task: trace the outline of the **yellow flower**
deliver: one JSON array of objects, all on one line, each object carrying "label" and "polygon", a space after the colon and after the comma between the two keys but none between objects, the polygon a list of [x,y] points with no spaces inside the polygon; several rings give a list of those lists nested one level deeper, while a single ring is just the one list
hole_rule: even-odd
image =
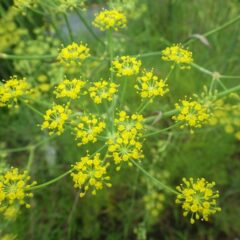
[{"label": "yellow flower", "polygon": [[[10,207],[5,208],[7,209],[3,208],[2,211],[3,209],[2,213],[4,217],[5,220],[10,221],[14,221],[17,217],[19,212],[19,208],[18,208],[15,206],[8,206]],[[1,213],[1,210],[0,211]]]},{"label": "yellow flower", "polygon": [[18,169],[13,167],[9,170],[8,170],[0,175],[0,208],[5,210],[6,217],[7,216],[12,215],[13,211],[14,212],[12,208],[10,209],[5,209],[6,207],[8,208],[16,204],[25,205],[28,209],[30,206],[26,201],[27,199],[32,197],[33,195],[30,191],[31,187],[37,183],[35,182],[29,184],[30,176],[29,177],[27,171],[20,173]]},{"label": "yellow flower", "polygon": [[64,13],[69,10],[72,11],[75,9],[79,8],[83,8],[84,6],[85,0],[58,0],[56,10],[58,12],[64,12]]},{"label": "yellow flower", "polygon": [[138,82],[135,86],[142,98],[151,98],[157,96],[162,96],[166,94],[169,90],[167,87],[167,84],[161,79],[159,79],[159,77],[155,75],[154,76],[153,70],[149,71],[144,70],[141,76],[137,78]]},{"label": "yellow flower", "polygon": [[68,108],[68,105],[64,106],[60,105],[56,105],[49,109],[47,110],[44,116],[44,121],[41,126],[41,129],[48,129],[50,130],[49,133],[51,135],[55,133],[58,135],[61,135],[64,131],[64,125],[67,120],[68,120],[70,115],[72,111]]},{"label": "yellow flower", "polygon": [[76,79],[71,80],[67,80],[67,79],[58,84],[55,89],[54,93],[56,96],[56,98],[60,98],[67,97],[73,99],[74,99],[78,98],[82,90],[82,89],[86,83],[85,81]]},{"label": "yellow flower", "polygon": [[138,74],[142,63],[141,62],[140,60],[137,60],[137,58],[128,56],[123,56],[119,57],[115,60],[112,61],[112,66],[111,71],[117,73],[115,74],[119,77],[124,76],[130,76]]},{"label": "yellow flower", "polygon": [[91,85],[88,90],[90,95],[90,96],[94,102],[94,103],[99,104],[103,102],[101,101],[105,99],[109,101],[110,101],[113,99],[113,95],[117,92],[117,89],[118,85],[114,83],[110,83],[104,80],[96,82],[94,82],[92,83],[92,87]]},{"label": "yellow flower", "polygon": [[81,158],[80,161],[73,165],[73,171],[71,174],[74,183],[74,187],[82,190],[79,197],[83,197],[86,193],[87,191],[91,191],[92,194],[95,195],[97,190],[101,190],[104,186],[111,187],[111,183],[109,183],[110,178],[107,174],[107,168],[110,164],[104,164],[102,160],[100,158],[100,153],[97,153],[94,157],[86,156]]},{"label": "yellow flower", "polygon": [[125,15],[122,13],[116,10],[104,10],[97,14],[96,14],[93,24],[96,28],[98,28],[102,31],[111,30],[118,31],[118,30],[126,27],[127,20]]},{"label": "yellow flower", "polygon": [[75,126],[74,130],[75,132],[75,137],[79,142],[78,141],[78,146],[80,146],[86,144],[90,142],[96,142],[99,135],[104,129],[106,125],[105,122],[101,121],[96,115],[92,114],[90,114],[86,115],[78,116],[77,120],[72,122]]},{"label": "yellow flower", "polygon": [[109,157],[112,157],[114,161],[117,166],[117,170],[120,170],[121,166],[120,166],[123,162],[127,162],[129,166],[132,166],[131,159],[138,160],[142,159],[144,156],[142,153],[142,144],[139,139],[142,135],[143,125],[142,123],[143,119],[143,115],[134,114],[130,116],[125,113],[127,112],[122,111],[118,114],[118,118],[114,119],[114,124],[117,131],[113,134],[109,136],[107,141],[108,147]]},{"label": "yellow flower", "polygon": [[188,180],[185,178],[183,178],[183,183],[176,187],[176,188],[179,193],[177,196],[176,201],[177,204],[181,204],[183,211],[183,216],[187,216],[189,213],[191,218],[190,221],[193,224],[197,220],[201,219],[203,221],[209,221],[209,216],[214,214],[219,211],[221,211],[221,208],[217,207],[217,203],[216,200],[219,196],[219,192],[213,190],[214,185],[215,187],[215,182],[209,183],[203,178],[199,179],[195,182],[192,177]]},{"label": "yellow flower", "polygon": [[196,101],[181,100],[181,105],[177,104],[175,104],[176,108],[177,111],[178,109],[178,114],[172,117],[172,119],[176,121],[181,123],[181,128],[188,126],[191,128],[199,128],[203,125],[207,124],[210,117],[210,115],[207,108]]},{"label": "yellow flower", "polygon": [[189,64],[193,62],[192,54],[193,53],[185,49],[179,44],[175,44],[174,46],[168,47],[162,51],[162,59],[165,61],[172,61],[180,65],[182,69],[186,68],[190,68]]},{"label": "yellow flower", "polygon": [[14,105],[17,106],[18,101],[20,97],[25,97],[29,95],[30,95],[31,91],[30,90],[30,84],[28,84],[25,78],[21,79],[19,79],[15,76],[12,77],[12,78],[6,81],[2,84],[0,86],[0,107],[4,107],[6,106],[10,108],[14,106]]},{"label": "yellow flower", "polygon": [[87,46],[87,45],[82,43],[78,44],[74,42],[73,43],[64,48],[61,49],[58,56],[58,60],[62,63],[68,66],[73,65],[81,65],[85,59],[89,57],[90,56],[89,52],[90,50]]}]

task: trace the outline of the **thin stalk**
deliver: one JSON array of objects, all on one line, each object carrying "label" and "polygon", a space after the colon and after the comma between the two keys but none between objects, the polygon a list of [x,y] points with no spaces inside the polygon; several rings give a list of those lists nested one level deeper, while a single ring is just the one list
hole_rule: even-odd
[{"label": "thin stalk", "polygon": [[76,13],[79,18],[81,21],[92,35],[92,36],[104,46],[106,45],[104,43],[93,30],[91,26],[90,26],[86,20],[78,10],[76,8]]},{"label": "thin stalk", "polygon": [[44,114],[30,105],[26,103],[24,104],[30,109],[36,113],[41,116],[44,116]]},{"label": "thin stalk", "polygon": [[[207,37],[216,33],[230,26],[240,20],[240,15],[237,16],[237,17],[227,22],[222,25],[211,30],[203,34],[201,34],[205,37]],[[187,45],[196,41],[197,39],[195,38],[193,38],[189,40],[183,45]]]},{"label": "thin stalk", "polygon": [[13,55],[4,53],[0,53],[0,59],[5,59],[22,60],[40,60],[49,59],[53,59],[57,57],[56,55]]},{"label": "thin stalk", "polygon": [[162,188],[168,191],[169,192],[176,194],[178,194],[178,192],[170,187],[161,182],[157,179],[154,177],[148,172],[140,165],[136,162],[136,161],[132,160],[131,161],[140,171],[151,179],[155,185],[159,186],[160,185],[162,190]]},{"label": "thin stalk", "polygon": [[112,69],[113,53],[112,42],[113,44],[112,39],[113,41],[112,36],[112,32],[110,29],[108,32],[108,48],[110,60],[110,77],[112,83],[113,79],[113,71],[111,69]]},{"label": "thin stalk", "polygon": [[55,178],[49,181],[42,184],[40,184],[36,186],[31,187],[30,190],[30,191],[35,190],[37,190],[43,188],[52,184],[60,180],[71,173],[73,170],[74,169],[70,169],[70,170]]},{"label": "thin stalk", "polygon": [[144,138],[147,137],[155,135],[160,133],[163,132],[167,131],[174,128],[180,124],[178,123],[175,124],[170,126],[166,128],[162,129],[159,130],[145,135],[143,136]]},{"label": "thin stalk", "polygon": [[222,97],[228,95],[228,94],[233,92],[240,91],[240,85],[236,86],[232,88],[226,90],[217,94],[217,97]]},{"label": "thin stalk", "polygon": [[34,159],[34,155],[35,149],[36,148],[32,147],[30,149],[28,161],[26,169],[29,173],[30,170]]},{"label": "thin stalk", "polygon": [[64,13],[63,16],[64,14],[64,19],[68,30],[70,41],[73,42],[74,40],[73,34],[70,24],[70,22],[69,22],[67,14]]},{"label": "thin stalk", "polygon": [[140,113],[138,114],[142,113],[145,108],[151,103],[152,103],[153,99],[153,97],[149,99],[137,112]]}]

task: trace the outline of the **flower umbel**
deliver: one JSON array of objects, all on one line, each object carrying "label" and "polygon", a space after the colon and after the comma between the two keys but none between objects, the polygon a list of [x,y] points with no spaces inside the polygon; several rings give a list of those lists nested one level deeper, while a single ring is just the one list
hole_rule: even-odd
[{"label": "flower umbel", "polygon": [[173,116],[172,119],[176,121],[181,123],[181,128],[188,126],[191,128],[200,128],[204,125],[207,124],[209,119],[210,115],[208,112],[208,109],[203,105],[196,101],[180,100],[181,104],[175,104],[176,109],[179,111],[178,115]]},{"label": "flower umbel", "polygon": [[49,129],[49,134],[51,135],[55,133],[58,135],[61,135],[64,131],[64,125],[65,123],[68,119],[72,111],[68,108],[68,105],[64,106],[60,105],[56,105],[51,108],[52,109],[47,110],[44,116],[44,121],[41,126],[41,129]]},{"label": "flower umbel", "polygon": [[96,115],[92,114],[90,114],[86,115],[78,116],[77,120],[71,123],[75,125],[74,129],[75,133],[75,137],[78,142],[78,146],[80,146],[86,144],[90,142],[96,142],[97,140],[98,135],[103,131],[106,125],[105,122],[101,121]]},{"label": "flower umbel", "polygon": [[215,214],[216,212],[221,211],[221,208],[217,207],[217,203],[216,200],[219,196],[219,192],[213,190],[214,185],[215,187],[215,182],[209,183],[203,178],[199,179],[195,181],[191,177],[188,181],[186,178],[183,178],[183,183],[176,187],[176,188],[179,193],[177,196],[176,203],[182,205],[183,215],[187,216],[189,213],[191,218],[190,221],[193,224],[197,220],[201,219],[203,221],[208,221],[210,216]]},{"label": "flower umbel", "polygon": [[142,63],[141,62],[141,61],[134,57],[126,56],[123,56],[119,57],[115,60],[112,61],[112,66],[111,71],[115,72],[118,77],[125,76],[130,76],[138,74]]},{"label": "flower umbel", "polygon": [[188,50],[184,49],[180,44],[175,44],[174,46],[168,47],[162,51],[162,59],[165,61],[172,61],[178,64],[180,64],[181,68],[181,69],[190,68],[189,64],[193,62],[192,54],[193,53]]},{"label": "flower umbel", "polygon": [[89,54],[90,49],[86,46],[88,45],[82,43],[78,44],[74,42],[73,43],[64,48],[61,49],[58,56],[58,60],[62,63],[68,65],[66,66],[77,65],[82,65],[83,61],[90,56],[90,52]]},{"label": "flower umbel", "polygon": [[54,93],[56,96],[56,98],[60,98],[67,97],[73,99],[74,99],[78,98],[82,90],[82,89],[86,83],[85,81],[76,79],[70,80],[66,79],[58,84],[55,89]]},{"label": "flower umbel", "polygon": [[74,187],[82,190],[79,197],[83,197],[86,193],[87,191],[91,191],[92,194],[95,195],[97,190],[101,190],[104,186],[111,187],[111,183],[109,183],[110,178],[107,174],[107,168],[110,164],[105,164],[101,161],[100,157],[100,153],[97,153],[94,157],[86,156],[81,158],[80,161],[73,165],[73,173],[71,173],[72,179],[73,177]]},{"label": "flower umbel", "polygon": [[4,107],[6,106],[10,108],[14,106],[18,106],[17,104],[20,97],[23,97],[28,95],[31,93],[30,89],[30,85],[26,80],[25,78],[21,79],[19,79],[15,76],[12,77],[12,78],[4,82],[4,84],[0,84],[0,107]]},{"label": "flower umbel", "polygon": [[96,82],[94,82],[92,83],[92,87],[91,85],[88,90],[90,95],[90,96],[94,102],[94,103],[99,104],[103,102],[101,101],[105,99],[109,101],[110,101],[113,99],[113,95],[117,92],[117,89],[118,85],[117,84],[108,82],[104,80]]},{"label": "flower umbel", "polygon": [[4,213],[8,215],[10,214],[11,215],[7,208],[14,205],[14,204],[25,205],[28,209],[30,206],[26,201],[34,195],[29,191],[31,187],[37,183],[35,182],[29,184],[30,177],[26,171],[25,170],[22,174],[17,168],[12,168],[8,170],[0,176],[0,209],[3,210],[4,208]]},{"label": "flower umbel", "polygon": [[169,90],[167,87],[167,84],[161,79],[159,79],[159,77],[155,75],[154,76],[153,70],[149,71],[144,70],[142,74],[137,80],[138,80],[138,84],[135,85],[135,87],[138,91],[142,98],[149,98],[157,96],[162,96],[166,94]]},{"label": "flower umbel", "polygon": [[98,28],[102,31],[111,30],[118,31],[118,30],[126,27],[127,20],[125,15],[122,13],[116,10],[104,10],[97,14],[96,14],[93,24],[96,28]]}]

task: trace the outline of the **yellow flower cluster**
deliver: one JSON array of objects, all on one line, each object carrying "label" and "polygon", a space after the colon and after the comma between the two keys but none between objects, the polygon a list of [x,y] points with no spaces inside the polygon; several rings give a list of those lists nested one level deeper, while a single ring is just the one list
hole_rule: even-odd
[{"label": "yellow flower cluster", "polygon": [[34,4],[35,6],[37,1],[35,0],[14,0],[14,6],[22,10],[24,10],[26,8],[30,8],[34,6]]},{"label": "yellow flower cluster", "polygon": [[70,80],[66,79],[58,84],[55,89],[54,93],[58,99],[59,98],[67,97],[73,99],[74,99],[78,98],[82,90],[82,89],[86,83],[85,81],[77,79]]},{"label": "yellow flower cluster", "polygon": [[159,76],[154,75],[153,70],[149,71],[144,70],[142,76],[138,77],[138,84],[135,85],[135,87],[139,92],[142,98],[151,98],[157,96],[162,96],[166,94],[169,90],[167,87],[167,85],[161,78],[161,80],[157,77]]},{"label": "yellow flower cluster", "polygon": [[35,182],[28,184],[30,177],[27,172],[27,171],[20,173],[18,169],[12,167],[12,168],[8,170],[0,175],[0,212],[1,212],[7,217],[11,216],[16,213],[15,209],[11,208],[18,204],[21,205],[25,205],[26,208],[30,208],[30,206],[26,201],[27,199],[32,197],[33,195],[30,191],[31,187],[37,183]]},{"label": "yellow flower cluster", "polygon": [[10,108],[14,106],[14,105],[17,106],[17,104],[19,97],[23,97],[28,95],[31,93],[30,88],[30,84],[28,84],[25,78],[21,79],[19,79],[15,76],[12,77],[12,78],[6,81],[2,84],[0,86],[0,107],[4,107],[6,106]]},{"label": "yellow flower cluster", "polygon": [[61,49],[58,55],[58,60],[62,63],[68,66],[75,65],[81,65],[84,60],[90,56],[90,52],[89,54],[90,49],[86,46],[88,45],[82,43],[78,44],[74,42],[73,43],[64,48]]},{"label": "yellow flower cluster", "polygon": [[78,116],[77,120],[76,121],[72,121],[73,124],[76,125],[74,129],[75,133],[76,140],[79,140],[78,146],[89,143],[90,142],[96,142],[97,140],[98,135],[103,131],[106,125],[105,122],[101,121],[96,115],[92,114],[90,114],[86,115]]},{"label": "yellow flower cluster", "polygon": [[116,10],[104,10],[97,14],[96,14],[93,24],[96,28],[98,28],[102,31],[111,30],[118,31],[118,30],[126,27],[127,21],[126,16],[122,13]]},{"label": "yellow flower cluster", "polygon": [[111,101],[113,97],[113,96],[117,91],[117,89],[118,85],[114,83],[110,83],[104,80],[96,82],[93,82],[92,86],[88,89],[90,96],[94,102],[94,103],[98,104],[102,103],[102,100],[106,99],[109,101]]},{"label": "yellow flower cluster", "polygon": [[59,12],[64,12],[64,13],[69,10],[69,11],[73,11],[75,9],[79,8],[83,8],[84,6],[85,0],[57,0],[56,5],[57,3],[56,11]]},{"label": "yellow flower cluster", "polygon": [[203,178],[199,179],[195,182],[192,177],[188,180],[185,178],[183,178],[183,183],[176,187],[176,188],[179,193],[176,199],[176,203],[182,205],[183,215],[187,216],[189,213],[191,218],[190,221],[193,224],[197,220],[201,219],[203,221],[209,221],[209,216],[214,214],[219,211],[221,211],[221,208],[217,207],[217,203],[216,200],[219,196],[219,192],[213,190],[214,185],[215,187],[215,182],[209,183]]},{"label": "yellow flower cluster", "polygon": [[68,105],[64,106],[60,105],[56,105],[49,109],[47,110],[44,116],[44,121],[41,126],[42,130],[45,129],[49,129],[49,135],[51,135],[55,133],[58,135],[61,135],[64,131],[64,125],[67,120],[68,120],[70,115],[72,111],[68,108]]},{"label": "yellow flower cluster", "polygon": [[181,104],[175,104],[176,110],[178,110],[178,115],[173,116],[172,119],[176,121],[181,123],[181,128],[185,128],[183,127],[188,126],[191,128],[199,128],[203,126],[201,125],[207,124],[210,117],[210,114],[208,113],[208,109],[203,105],[196,101],[181,100]]},{"label": "yellow flower cluster", "polygon": [[5,26],[0,28],[0,37],[1,35],[0,42],[0,52],[4,52],[7,51],[8,48],[20,42],[21,37],[27,33],[27,30],[22,28],[18,26],[17,25],[14,18],[17,14],[16,8],[12,7],[9,7],[7,11],[4,15],[1,15],[0,22],[0,26]]},{"label": "yellow flower cluster", "polygon": [[213,115],[213,116],[210,121],[210,124],[214,125],[219,124],[223,126],[224,126],[225,132],[230,134],[234,134],[236,138],[236,139],[240,141],[240,104],[225,104],[223,100],[219,100],[215,103],[218,107],[214,110]]},{"label": "yellow flower cluster", "polygon": [[154,218],[158,217],[163,209],[163,203],[165,199],[165,198],[164,194],[157,191],[153,191],[148,193],[143,197],[143,199],[145,206],[146,211],[149,213],[152,218]]},{"label": "yellow flower cluster", "polygon": [[3,207],[1,208],[0,206],[0,212],[3,216],[5,220],[9,221],[13,221],[16,220],[17,217],[19,213],[19,208],[16,206],[11,206],[7,207]]},{"label": "yellow flower cluster", "polygon": [[73,165],[73,171],[71,174],[74,183],[74,187],[82,190],[79,197],[83,197],[86,193],[87,191],[91,191],[92,194],[95,195],[97,190],[101,190],[105,184],[107,187],[111,187],[111,183],[109,183],[110,178],[107,174],[107,168],[110,164],[105,164],[101,161],[100,157],[100,153],[98,153],[92,158],[88,156],[82,157],[81,157],[80,161]]},{"label": "yellow flower cluster", "polygon": [[[132,159],[139,160],[145,156],[142,153],[142,145],[138,138],[142,136],[143,125],[142,124],[143,119],[142,115],[134,114],[131,116],[127,115],[123,110],[118,114],[118,118],[115,119],[115,128],[118,130],[111,137],[110,135],[107,142],[108,146],[109,156],[112,157],[116,165],[119,165],[126,161],[130,167],[133,164],[129,161]],[[120,166],[118,166],[116,170],[120,170]]]},{"label": "yellow flower cluster", "polygon": [[182,69],[186,68],[190,68],[189,64],[193,62],[192,54],[193,53],[183,48],[180,44],[177,44],[170,47],[168,47],[162,51],[162,59],[165,61],[172,61],[180,65]]},{"label": "yellow flower cluster", "polygon": [[124,76],[130,76],[138,74],[140,70],[141,64],[142,64],[140,60],[137,60],[137,58],[128,56],[122,56],[112,61],[112,66],[111,71],[117,73],[115,74],[119,77]]}]

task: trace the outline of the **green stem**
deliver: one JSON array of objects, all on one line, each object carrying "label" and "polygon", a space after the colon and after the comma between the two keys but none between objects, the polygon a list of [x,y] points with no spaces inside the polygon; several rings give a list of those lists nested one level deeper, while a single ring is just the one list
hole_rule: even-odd
[{"label": "green stem", "polygon": [[157,179],[154,177],[142,167],[135,161],[133,160],[130,161],[143,173],[150,178],[153,182],[154,183],[158,186],[160,185],[162,189],[163,188],[169,192],[176,194],[178,194],[178,192],[170,187],[161,182]]},{"label": "green stem", "polygon": [[[201,34],[205,37],[207,37],[216,33],[228,27],[236,22],[240,20],[240,15],[237,16],[237,17],[227,22],[222,25],[211,30],[203,34]],[[198,38],[193,38],[189,40],[183,45],[187,45],[196,41],[197,39]]]},{"label": "green stem", "polygon": [[140,109],[136,111],[140,114],[141,113],[142,113],[145,108],[151,103],[152,103],[154,97],[151,97],[141,108],[141,104],[140,107]]},{"label": "green stem", "polygon": [[71,173],[73,170],[74,169],[70,169],[70,170],[55,178],[49,181],[39,185],[31,187],[30,190],[30,191],[35,190],[37,190],[48,186],[60,180]]},{"label": "green stem", "polygon": [[237,86],[232,88],[231,88],[217,94],[217,97],[222,97],[228,95],[228,94],[233,92],[240,91],[240,85]]},{"label": "green stem", "polygon": [[155,135],[160,133],[163,132],[167,131],[174,128],[180,124],[178,123],[175,124],[170,126],[166,128],[162,129],[159,130],[145,135],[142,137],[147,137]]},{"label": "green stem", "polygon": [[110,78],[112,83],[113,79],[113,71],[111,70],[112,68],[113,55],[112,40],[112,32],[110,29],[108,32],[108,48],[110,60]]},{"label": "green stem", "polygon": [[45,115],[30,105],[26,103],[24,104],[30,109],[36,113],[41,116],[43,116]]},{"label": "green stem", "polygon": [[73,33],[69,22],[67,14],[64,13],[64,17],[66,25],[68,30],[70,41],[73,42],[74,40]]},{"label": "green stem", "polygon": [[55,55],[14,55],[2,53],[0,53],[0,59],[5,59],[22,60],[33,60],[50,59],[58,57]]},{"label": "green stem", "polygon": [[31,147],[30,150],[29,157],[26,169],[27,169],[28,173],[30,170],[34,159],[34,155],[35,147]]},{"label": "green stem", "polygon": [[104,46],[105,46],[104,42],[101,40],[93,30],[91,26],[90,26],[86,20],[78,10],[76,8],[76,13],[79,18],[81,21],[92,35],[92,36]]}]

